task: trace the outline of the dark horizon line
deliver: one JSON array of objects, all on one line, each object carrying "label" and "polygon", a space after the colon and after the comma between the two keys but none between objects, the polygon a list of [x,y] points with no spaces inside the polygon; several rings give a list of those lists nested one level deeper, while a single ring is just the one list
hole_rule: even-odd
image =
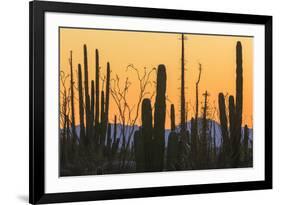
[{"label": "dark horizon line", "polygon": [[100,28],[82,27],[63,26],[59,26],[59,30],[62,29],[72,29],[89,30],[96,30],[113,31],[118,31],[129,32],[133,32],[156,33],[173,34],[184,34],[195,35],[212,36],[218,36],[235,37],[253,38],[255,37],[251,35],[240,35],[222,34],[215,34],[199,33],[195,33],[189,32],[191,33],[181,32],[163,31],[156,31],[140,30],[122,29],[116,29]]}]

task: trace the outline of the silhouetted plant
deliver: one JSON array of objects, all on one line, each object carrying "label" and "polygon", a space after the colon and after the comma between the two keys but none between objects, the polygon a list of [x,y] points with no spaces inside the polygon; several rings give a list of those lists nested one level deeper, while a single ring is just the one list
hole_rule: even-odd
[{"label": "silhouetted plant", "polygon": [[175,123],[175,111],[174,104],[171,104],[170,111],[170,115],[171,127],[171,131],[175,131],[176,126]]},{"label": "silhouetted plant", "polygon": [[100,115],[99,104],[100,100],[99,93],[100,95],[99,84],[99,78],[100,80],[99,71],[99,53],[97,48],[95,51],[96,66],[95,67],[96,74],[95,79],[96,86],[95,87],[95,94],[96,92],[95,99],[96,103],[95,104],[95,118],[94,122],[95,126],[95,139],[97,145],[99,142],[100,135],[99,134],[100,126],[99,121]]},{"label": "silhouetted plant", "polygon": [[219,112],[221,129],[223,145],[222,143],[222,151],[220,154],[220,160],[221,166],[228,166],[229,156],[229,143],[228,126],[227,128],[228,122],[226,112],[225,102],[225,98],[223,94],[224,93],[219,93],[218,102],[219,100]]},{"label": "silhouetted plant", "polygon": [[143,141],[143,146],[144,162],[145,170],[148,171],[152,171],[153,165],[153,159],[154,161],[153,154],[153,149],[154,151],[153,142],[153,134],[152,115],[152,111],[150,99],[145,98],[142,102],[142,112],[141,117],[142,121],[141,132],[141,137]]},{"label": "silhouetted plant", "polygon": [[165,66],[162,64],[158,66],[157,73],[156,95],[155,101],[154,120],[154,137],[155,145],[156,147],[154,148],[155,154],[155,160],[154,164],[155,168],[155,171],[161,171],[163,170],[165,142],[165,127],[166,105],[166,78],[167,80],[166,74],[166,70]]},{"label": "silhouetted plant", "polygon": [[185,117],[186,113],[185,104],[185,76],[184,59],[184,34],[182,34],[181,37],[182,50],[181,63],[181,108],[180,117],[181,122],[180,126],[181,130],[181,133],[184,133],[186,130],[186,121],[185,123],[186,118]]},{"label": "silhouetted plant", "polygon": [[90,131],[91,131],[90,118],[90,99],[89,95],[88,80],[88,62],[87,51],[87,47],[85,43],[83,47],[84,53],[84,86],[85,92],[84,90],[85,100],[85,104],[86,122],[86,132],[85,139],[86,143],[85,145],[89,146],[89,138],[91,134]]},{"label": "silhouetted plant", "polygon": [[201,142],[201,150],[200,148],[201,154],[200,152],[202,167],[204,168],[208,166],[208,160],[207,155],[208,157],[207,148],[207,125],[208,127],[207,122],[208,124],[207,119],[207,101],[208,93],[206,90],[204,94],[203,93],[204,99],[203,115],[202,124],[202,139],[200,140]]},{"label": "silhouetted plant", "polygon": [[243,98],[243,76],[242,57],[242,46],[240,41],[238,41],[236,47],[236,109],[235,118],[236,124],[235,128],[236,132],[235,139],[235,144],[234,149],[237,151],[233,151],[232,161],[232,165],[233,167],[237,167],[239,166],[240,154],[240,150],[241,132],[242,118]]},{"label": "silhouetted plant", "polygon": [[82,142],[84,146],[85,142],[86,144],[85,139],[85,134],[84,117],[84,111],[83,96],[82,75],[81,66],[82,65],[78,64],[78,83],[79,99],[79,111],[80,127],[80,142]]},{"label": "silhouetted plant", "polygon": [[176,164],[178,159],[178,148],[179,146],[178,135],[175,131],[171,131],[168,137],[167,154],[167,158],[166,162],[167,170],[176,170],[177,166]]},{"label": "silhouetted plant", "polygon": [[244,158],[244,162],[246,162],[246,164],[249,160],[249,129],[247,125],[245,125],[244,129],[244,133],[243,146]]}]

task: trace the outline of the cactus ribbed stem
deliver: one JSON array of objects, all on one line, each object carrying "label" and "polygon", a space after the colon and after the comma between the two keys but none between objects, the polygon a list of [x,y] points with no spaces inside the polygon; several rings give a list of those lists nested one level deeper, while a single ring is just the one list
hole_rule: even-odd
[{"label": "cactus ribbed stem", "polygon": [[156,145],[155,149],[156,155],[155,153],[156,158],[154,163],[155,167],[155,171],[163,171],[164,161],[165,137],[165,127],[166,105],[166,78],[167,80],[166,74],[166,70],[165,66],[162,64],[158,66],[157,75],[156,97],[155,101],[154,120],[154,133],[155,145]]},{"label": "cactus ribbed stem", "polygon": [[79,99],[79,109],[80,125],[80,143],[82,140],[82,144],[84,142],[85,144],[84,137],[85,139],[85,134],[84,117],[84,111],[83,96],[82,75],[81,66],[82,65],[78,64],[78,83]]}]

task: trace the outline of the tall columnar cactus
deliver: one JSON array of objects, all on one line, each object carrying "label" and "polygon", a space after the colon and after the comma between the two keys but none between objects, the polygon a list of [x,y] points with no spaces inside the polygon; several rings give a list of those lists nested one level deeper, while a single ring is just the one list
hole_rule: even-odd
[{"label": "tall columnar cactus", "polygon": [[230,152],[231,166],[234,166],[235,168],[235,160],[240,151],[239,148],[240,141],[238,141],[238,139],[236,135],[236,129],[235,131],[236,121],[236,114],[234,101],[234,97],[232,95],[230,96],[229,97],[229,129],[230,147]]},{"label": "tall columnar cactus", "polygon": [[184,133],[186,130],[185,116],[186,112],[185,105],[185,76],[184,59],[184,34],[182,34],[181,40],[182,44],[182,48],[181,65],[181,119],[181,123],[180,127],[181,129],[181,133]]},{"label": "tall columnar cactus", "polygon": [[106,136],[108,120],[109,106],[109,101],[110,79],[110,65],[108,61],[107,66],[106,84],[106,88],[105,95],[104,97],[104,91],[102,91],[101,96],[101,130],[100,134],[102,139]]},{"label": "tall columnar cactus", "polygon": [[155,161],[154,163],[155,167],[155,171],[162,171],[163,169],[164,161],[165,139],[165,127],[166,105],[166,70],[165,66],[162,64],[158,66],[157,75],[156,97],[155,101],[154,120],[154,134],[155,144],[156,146],[154,150],[155,150]]},{"label": "tall columnar cactus", "polygon": [[104,103],[104,92],[102,89],[101,94],[101,110],[100,114],[101,118],[100,125],[101,130],[100,131],[100,144],[103,145],[104,145],[105,139],[105,135],[103,134],[107,131],[103,130],[105,129],[105,113],[104,108],[105,110]]},{"label": "tall columnar cactus", "polygon": [[90,126],[92,137],[94,133],[95,132],[94,129],[94,124],[95,108],[95,93],[94,82],[92,79],[91,84],[91,100],[90,115]]},{"label": "tall columnar cactus", "polygon": [[145,170],[150,171],[152,171],[153,161],[153,137],[152,114],[151,102],[150,99],[146,98],[142,100],[141,114],[142,124],[141,128],[141,132],[143,143],[143,149],[145,150],[144,155],[144,161]]},{"label": "tall columnar cactus", "polygon": [[234,140],[238,143],[236,144],[237,148],[237,152],[234,158],[233,159],[233,166],[237,167],[238,166],[239,166],[240,155],[240,151],[241,131],[242,120],[243,100],[243,76],[242,57],[242,46],[240,41],[238,41],[236,47],[236,129],[235,127],[236,133],[236,140]]},{"label": "tall columnar cactus", "polygon": [[144,149],[144,143],[143,136],[140,130],[136,130],[134,134],[134,151],[136,166],[136,171],[138,172],[142,172],[147,171],[145,167],[145,153],[146,153]]},{"label": "tall columnar cactus", "polygon": [[107,69],[106,82],[105,102],[105,111],[104,115],[106,116],[104,116],[105,120],[105,125],[106,127],[108,122],[109,106],[110,90],[110,64],[108,61],[107,65]]},{"label": "tall columnar cactus", "polygon": [[231,96],[229,96],[229,124],[230,140],[232,146],[233,146],[235,135],[235,109],[234,98],[231,94]]},{"label": "tall columnar cactus", "polygon": [[78,83],[79,99],[79,110],[80,126],[80,142],[85,143],[85,134],[84,117],[84,111],[83,96],[82,75],[81,66],[82,65],[78,64]]},{"label": "tall columnar cactus", "polygon": [[177,166],[176,164],[178,159],[178,147],[179,143],[178,138],[179,137],[177,133],[173,131],[171,131],[168,137],[167,154],[166,160],[166,164],[167,170],[176,170]]},{"label": "tall columnar cactus", "polygon": [[226,112],[225,99],[223,93],[219,93],[218,102],[219,100],[219,114],[221,130],[223,143],[222,146],[221,160],[221,164],[224,166],[228,166],[229,154],[229,141],[228,128],[228,124]]},{"label": "tall columnar cactus", "polygon": [[90,126],[91,128],[90,121],[90,99],[89,95],[88,80],[88,62],[87,51],[87,47],[85,43],[84,46],[84,79],[85,98],[85,102],[86,120],[86,135],[87,140],[88,140],[91,134],[90,131]]},{"label": "tall columnar cactus", "polygon": [[171,131],[175,131],[175,126],[176,128],[175,121],[175,111],[174,104],[171,104],[170,111],[170,115],[171,127]]},{"label": "tall columnar cactus", "polygon": [[249,129],[247,125],[245,125],[244,129],[244,133],[243,146],[244,158],[244,162],[246,162],[247,163],[249,159],[249,142],[248,144],[249,140]]},{"label": "tall columnar cactus", "polygon": [[96,103],[95,104],[95,121],[96,133],[95,133],[97,140],[99,137],[98,131],[99,123],[99,115],[100,117],[99,111],[100,113],[99,106],[100,101],[99,92],[100,94],[99,85],[99,56],[98,49],[95,50],[96,64],[96,78],[95,82],[96,84],[95,89],[96,87],[95,93],[96,91],[95,99]]},{"label": "tall columnar cactus", "polygon": [[70,89],[71,105],[71,122],[72,120],[71,124],[72,134],[73,143],[76,143],[77,139],[77,137],[75,125],[75,112],[74,99],[75,97],[74,90],[73,71],[72,55],[72,51],[70,51],[70,57],[69,61],[70,67]]}]

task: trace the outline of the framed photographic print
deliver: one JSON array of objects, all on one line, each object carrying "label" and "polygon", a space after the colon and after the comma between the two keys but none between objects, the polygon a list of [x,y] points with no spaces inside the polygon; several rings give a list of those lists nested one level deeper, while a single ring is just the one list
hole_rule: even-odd
[{"label": "framed photographic print", "polygon": [[30,203],[40,203],[65,202],[143,197],[265,189],[272,189],[272,16],[267,16],[161,9],[34,1],[30,5]]}]

